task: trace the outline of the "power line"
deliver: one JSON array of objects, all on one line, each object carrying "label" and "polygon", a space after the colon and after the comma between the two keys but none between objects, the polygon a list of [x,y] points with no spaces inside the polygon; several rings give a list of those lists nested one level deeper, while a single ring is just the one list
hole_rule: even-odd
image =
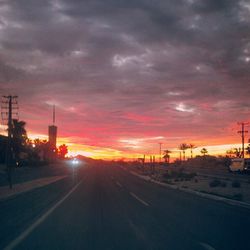
[{"label": "power line", "polygon": [[242,158],[244,158],[245,152],[244,143],[245,145],[245,134],[249,132],[246,130],[245,131],[245,126],[249,124],[249,122],[245,123],[247,122],[240,122],[242,123],[238,123],[238,125],[241,125],[241,130],[237,132],[240,134],[241,134],[242,142]]},{"label": "power line", "polygon": [[163,142],[162,144],[160,141],[159,146],[159,163],[161,163],[161,150]]},{"label": "power line", "polygon": [[18,96],[15,96],[10,95],[6,96],[2,96],[1,109],[2,120],[5,125],[7,125],[8,138],[7,138],[6,159],[7,173],[8,177],[9,187],[12,188],[12,171],[13,153],[13,145],[12,141],[13,137],[13,117],[18,117],[18,102],[17,100]]}]

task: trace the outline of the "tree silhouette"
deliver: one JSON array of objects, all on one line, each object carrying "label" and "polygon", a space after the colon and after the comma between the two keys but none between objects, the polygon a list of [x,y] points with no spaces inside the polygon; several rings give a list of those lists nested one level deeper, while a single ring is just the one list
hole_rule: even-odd
[{"label": "tree silhouette", "polygon": [[33,150],[35,153],[37,158],[39,158],[39,160],[44,160],[48,158],[49,153],[50,149],[49,144],[47,140],[42,140],[37,138],[37,139],[34,140],[32,144]]},{"label": "tree silhouette", "polygon": [[65,157],[68,152],[68,146],[64,144],[60,145],[58,149],[58,153],[60,158],[64,159]]},{"label": "tree silhouette", "polygon": [[190,143],[189,145],[191,156],[191,160],[193,157],[193,149],[197,148],[195,145]]},{"label": "tree silhouette", "polygon": [[169,163],[170,159],[170,153],[173,153],[171,151],[166,149],[165,151],[164,149],[164,153],[163,158],[164,158],[166,163]]},{"label": "tree silhouette", "polygon": [[234,157],[235,153],[233,149],[230,149],[226,151],[226,155],[230,158]]},{"label": "tree silhouette", "polygon": [[185,152],[189,147],[189,145],[185,143],[183,143],[179,145],[179,149],[183,152],[183,158],[185,162],[186,157],[185,156]]},{"label": "tree silhouette", "polygon": [[226,151],[227,155],[231,158],[232,157],[240,158],[242,154],[241,148],[233,148],[231,149],[230,149]]},{"label": "tree silhouette", "polygon": [[209,151],[205,148],[202,148],[200,152],[202,153],[200,154],[203,154],[204,157],[208,152]]},{"label": "tree silhouette", "polygon": [[20,158],[20,153],[25,151],[25,149],[27,142],[27,133],[25,127],[26,123],[23,121],[18,121],[17,119],[13,119],[12,128],[12,138],[13,152],[16,160],[19,160]]}]

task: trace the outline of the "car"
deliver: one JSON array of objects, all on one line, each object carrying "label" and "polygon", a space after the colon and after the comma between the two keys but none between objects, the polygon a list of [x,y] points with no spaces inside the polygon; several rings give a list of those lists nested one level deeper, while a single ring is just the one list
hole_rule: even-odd
[{"label": "car", "polygon": [[229,171],[232,172],[245,172],[250,171],[250,160],[249,158],[245,159],[247,158],[235,158],[231,160],[231,163],[229,167]]}]

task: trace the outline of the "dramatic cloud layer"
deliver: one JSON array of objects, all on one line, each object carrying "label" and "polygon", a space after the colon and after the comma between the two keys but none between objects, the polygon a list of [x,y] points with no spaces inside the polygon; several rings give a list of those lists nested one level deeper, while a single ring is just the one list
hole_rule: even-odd
[{"label": "dramatic cloud layer", "polygon": [[250,4],[248,0],[180,0],[176,1],[164,0],[49,0],[2,0],[0,6],[0,94],[19,94],[20,118],[28,122],[28,128],[31,134],[46,134],[51,115],[51,104],[57,104],[57,122],[61,137],[69,143],[85,146],[83,148],[101,155],[104,151],[113,155],[157,152],[156,143],[160,141],[165,142],[166,147],[175,147],[181,142],[193,142],[199,145],[207,145],[233,143],[238,140],[236,122],[249,119],[250,103]]}]

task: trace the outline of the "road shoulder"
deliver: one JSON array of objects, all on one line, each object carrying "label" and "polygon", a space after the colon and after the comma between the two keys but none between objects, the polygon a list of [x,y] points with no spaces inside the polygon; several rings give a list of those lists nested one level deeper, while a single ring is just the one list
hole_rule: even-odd
[{"label": "road shoulder", "polygon": [[[226,203],[227,204],[241,207],[245,208],[250,209],[250,204],[242,201],[239,201],[231,199],[216,195],[205,193],[193,190],[180,187],[176,186],[177,185],[172,185],[155,180],[148,176],[144,176],[137,173],[133,171],[129,170],[128,172],[133,175],[138,177],[146,181],[151,182],[164,187],[182,191],[188,193],[198,195],[198,196],[214,200]],[[127,170],[123,168],[125,171]]]},{"label": "road shoulder", "polygon": [[48,185],[63,179],[67,177],[67,175],[62,175],[64,176],[58,176],[46,177],[25,182],[21,183],[15,184],[11,190],[9,187],[10,186],[6,186],[0,187],[0,201],[7,199],[26,192],[38,188]]}]

